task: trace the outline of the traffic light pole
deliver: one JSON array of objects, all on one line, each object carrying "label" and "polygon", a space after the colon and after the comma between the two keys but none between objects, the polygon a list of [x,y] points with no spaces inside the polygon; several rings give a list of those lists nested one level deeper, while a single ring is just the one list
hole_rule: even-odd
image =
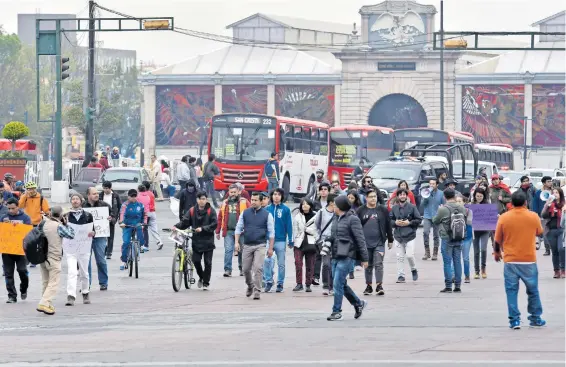
[{"label": "traffic light pole", "polygon": [[61,86],[62,78],[62,71],[61,39],[61,26],[60,21],[56,21],[56,28],[55,40],[56,54],[56,108],[54,132],[54,156],[56,157],[54,163],[54,181],[62,181],[62,113],[62,90]]},{"label": "traffic light pole", "polygon": [[95,89],[94,81],[95,67],[95,30],[95,2],[91,0],[89,2],[89,28],[88,51],[88,88],[87,105],[88,107],[86,115],[85,144],[85,158],[90,159],[94,154],[94,116],[93,111],[95,111],[95,107],[94,103],[95,99],[94,93]]}]

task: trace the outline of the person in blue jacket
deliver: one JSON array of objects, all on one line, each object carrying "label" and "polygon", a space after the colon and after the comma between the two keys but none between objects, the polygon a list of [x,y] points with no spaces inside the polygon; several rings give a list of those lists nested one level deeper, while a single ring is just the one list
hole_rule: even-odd
[{"label": "person in blue jacket", "polygon": [[425,253],[423,260],[431,259],[430,246],[429,247],[430,239],[430,231],[433,230],[433,251],[432,260],[437,260],[438,256],[438,251],[440,243],[439,230],[439,226],[432,223],[432,220],[436,215],[440,206],[445,202],[443,191],[438,188],[438,179],[432,179],[429,181],[430,189],[430,196],[422,200],[422,205],[424,206],[423,225],[423,229]]},{"label": "person in blue jacket", "polygon": [[537,213],[541,219],[541,223],[544,230],[544,234],[537,237],[537,244],[536,249],[538,250],[543,242],[544,243],[545,249],[544,256],[550,256],[550,247],[549,242],[545,239],[548,231],[546,225],[547,220],[542,218],[542,211],[546,203],[547,202],[540,199],[540,198],[543,191],[546,191],[550,194],[552,194],[552,178],[549,176],[545,176],[541,178],[542,188],[536,191],[532,200],[532,208],[530,208],[532,211]]},{"label": "person in blue jacket", "polygon": [[[282,202],[284,195],[284,190],[280,188],[275,188],[270,194],[271,200],[271,204],[265,208],[272,216],[274,220],[275,235],[274,250],[277,259],[278,267],[278,278],[276,292],[282,292],[283,290],[285,275],[285,263],[286,241],[291,249],[293,246],[292,221],[291,210]],[[274,277],[273,275],[275,262],[273,257],[270,258],[266,257],[264,261],[264,273],[265,293],[270,293],[274,283]]]},{"label": "person in blue jacket", "polygon": [[123,241],[121,258],[122,262],[119,270],[125,270],[128,255],[130,248],[133,231],[135,231],[141,248],[144,244],[144,238],[142,224],[147,223],[147,213],[145,213],[144,206],[142,203],[137,201],[137,196],[138,192],[134,189],[130,189],[128,192],[128,198],[122,205],[120,212],[120,226],[122,229]]},{"label": "person in blue jacket", "polygon": [[279,164],[277,160],[277,154],[272,152],[270,159],[268,159],[264,166],[264,171],[265,175],[268,180],[268,192],[272,193],[270,192],[275,188],[279,187],[280,174],[279,171]]}]

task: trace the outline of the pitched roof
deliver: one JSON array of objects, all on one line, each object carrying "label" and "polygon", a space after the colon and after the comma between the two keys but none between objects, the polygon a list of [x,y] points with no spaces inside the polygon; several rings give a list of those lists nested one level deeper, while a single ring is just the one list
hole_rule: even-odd
[{"label": "pitched roof", "polygon": [[351,25],[336,23],[314,20],[269,14],[261,13],[257,13],[231,24],[226,27],[227,29],[235,27],[256,17],[260,17],[272,22],[276,23],[286,28],[303,29],[324,32],[344,34],[351,34],[353,28],[353,24]]},{"label": "pitched roof", "polygon": [[532,26],[534,27],[547,22],[554,19],[564,15],[566,14],[566,11],[564,10],[536,22],[531,25]]},{"label": "pitched roof", "polygon": [[[270,48],[241,45],[231,45],[209,53],[197,56],[178,63],[154,70],[149,74],[154,75],[211,75],[217,73],[221,75],[262,75],[270,73],[274,74],[313,75],[311,74],[326,75],[340,73],[336,69],[335,65],[331,65],[307,52],[299,51],[290,47],[283,48],[279,47]],[[330,52],[327,60],[334,56]]]}]

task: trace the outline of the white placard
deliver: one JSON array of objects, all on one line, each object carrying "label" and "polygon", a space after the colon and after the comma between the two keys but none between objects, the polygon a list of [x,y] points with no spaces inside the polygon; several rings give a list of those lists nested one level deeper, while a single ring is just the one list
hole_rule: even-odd
[{"label": "white placard", "polygon": [[109,218],[109,208],[105,206],[100,207],[83,208],[85,211],[93,215],[94,223],[94,228],[96,233],[95,238],[103,237],[110,237],[110,226],[108,218]]},{"label": "white placard", "polygon": [[86,254],[91,252],[93,238],[88,236],[89,233],[93,231],[93,223],[81,225],[70,223],[67,225],[72,228],[75,234],[74,239],[63,238],[62,244],[64,253],[73,254]]}]

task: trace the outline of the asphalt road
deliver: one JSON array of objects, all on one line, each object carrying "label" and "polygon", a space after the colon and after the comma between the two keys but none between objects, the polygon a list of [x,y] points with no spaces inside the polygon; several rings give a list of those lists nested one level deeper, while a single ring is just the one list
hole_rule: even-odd
[{"label": "asphalt road", "polygon": [[[502,276],[502,265],[488,259],[488,278],[463,285],[463,294],[439,294],[443,285],[442,262],[418,261],[420,280],[396,285],[395,252],[387,251],[385,262],[385,296],[364,296],[369,304],[361,319],[354,321],[352,309],[345,300],[343,321],[327,322],[333,299],[322,296],[319,286],[311,293],[293,293],[294,267],[291,253],[287,252],[285,293],[262,294],[260,302],[245,297],[244,277],[222,278],[223,248],[221,241],[217,241],[210,292],[195,288],[174,293],[171,284],[172,243],[166,239],[166,247],[158,253],[153,245],[150,252],[143,255],[140,267],[140,279],[129,278],[125,272],[120,272],[118,256],[109,261],[110,280],[108,292],[101,292],[95,285],[91,294],[92,305],[83,305],[79,299],[75,307],[64,307],[66,278],[62,278],[59,294],[55,302],[56,315],[50,316],[38,313],[35,308],[40,297],[40,269],[30,269],[31,280],[28,300],[12,304],[0,304],[0,366],[51,366],[55,367],[96,366],[242,366],[268,365],[289,366],[340,366],[353,364],[375,366],[458,365],[565,365],[565,281],[552,279],[551,258],[540,256],[539,261],[541,297],[548,326],[542,329],[530,329],[525,324],[519,332],[508,329],[506,304]],[[159,203],[159,222],[162,227],[174,225],[175,220],[165,203]],[[356,279],[349,282],[360,296],[365,286],[362,272],[356,272]],[[526,321],[526,296],[521,286],[520,306]],[[422,238],[417,247],[417,259],[423,256]]]}]

